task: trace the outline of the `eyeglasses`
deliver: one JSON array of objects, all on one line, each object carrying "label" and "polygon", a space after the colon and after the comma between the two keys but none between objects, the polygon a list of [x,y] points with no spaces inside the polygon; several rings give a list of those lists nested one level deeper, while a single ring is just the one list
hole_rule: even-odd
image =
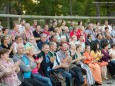
[{"label": "eyeglasses", "polygon": [[35,39],[31,39],[29,40],[33,40]]},{"label": "eyeglasses", "polygon": [[24,39],[20,39],[18,40],[22,40]]}]

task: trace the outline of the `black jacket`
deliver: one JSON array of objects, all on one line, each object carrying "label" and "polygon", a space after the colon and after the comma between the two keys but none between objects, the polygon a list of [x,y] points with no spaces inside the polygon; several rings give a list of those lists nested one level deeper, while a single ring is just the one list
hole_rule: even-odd
[{"label": "black jacket", "polygon": [[43,57],[43,61],[41,63],[40,67],[39,72],[45,76],[47,76],[48,70],[47,72],[47,68],[50,66],[51,68],[52,64],[50,60],[50,56],[49,58],[49,62],[47,64],[46,61],[45,54],[42,50],[41,53],[37,56],[40,57],[38,58]]}]

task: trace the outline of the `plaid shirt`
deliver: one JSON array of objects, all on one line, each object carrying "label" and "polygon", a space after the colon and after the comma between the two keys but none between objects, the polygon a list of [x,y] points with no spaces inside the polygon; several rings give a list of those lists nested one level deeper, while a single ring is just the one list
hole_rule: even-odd
[{"label": "plaid shirt", "polygon": [[[4,84],[8,86],[19,86],[21,83],[18,78],[16,72],[11,73],[10,75],[6,75],[1,78],[0,81]],[[5,68],[13,69],[11,68],[15,65],[14,64],[12,60],[7,61],[7,62],[2,60],[1,62],[0,71],[3,71],[7,69]]]}]

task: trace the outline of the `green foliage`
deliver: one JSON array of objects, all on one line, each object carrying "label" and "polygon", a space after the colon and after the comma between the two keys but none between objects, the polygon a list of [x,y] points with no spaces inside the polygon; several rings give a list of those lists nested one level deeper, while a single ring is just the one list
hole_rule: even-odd
[{"label": "green foliage", "polygon": [[[30,15],[36,15],[53,16],[58,15],[56,16],[65,15],[70,15],[70,0],[35,0],[41,3],[34,3],[33,0],[0,0],[0,13],[6,12],[7,13],[8,4],[10,8],[10,13],[15,14],[24,14],[23,11],[25,11],[25,14]],[[71,0],[72,4],[72,15],[77,16],[75,15],[82,16],[96,16],[96,6],[93,2],[96,0]],[[100,15],[105,16],[107,15],[107,8],[106,3],[104,6],[100,6]],[[110,7],[110,9],[109,7],[110,11],[115,11],[115,9]],[[101,1],[106,1],[104,0],[98,0]],[[114,1],[112,0],[106,0],[109,1]]]}]

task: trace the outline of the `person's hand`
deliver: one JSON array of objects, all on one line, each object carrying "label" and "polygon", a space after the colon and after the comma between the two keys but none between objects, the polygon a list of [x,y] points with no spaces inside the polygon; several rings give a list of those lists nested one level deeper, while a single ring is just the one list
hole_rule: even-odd
[{"label": "person's hand", "polygon": [[7,76],[11,74],[12,73],[12,69],[11,68],[7,68],[3,71],[5,76]]},{"label": "person's hand", "polygon": [[43,57],[42,57],[37,60],[36,61],[38,64],[42,62],[43,61]]},{"label": "person's hand", "polygon": [[68,57],[69,56],[67,50],[65,53],[66,57]]},{"label": "person's hand", "polygon": [[13,50],[14,49],[14,45],[12,44],[10,48],[10,50]]},{"label": "person's hand", "polygon": [[15,66],[19,66],[21,62],[19,59],[16,63],[15,61]]},{"label": "person's hand", "polygon": [[66,63],[63,63],[61,64],[63,68],[68,68],[70,66]]},{"label": "person's hand", "polygon": [[56,58],[57,57],[50,57],[50,60],[53,64],[54,62]]},{"label": "person's hand", "polygon": [[101,57],[105,56],[103,55],[105,54],[101,54]]},{"label": "person's hand", "polygon": [[39,58],[39,62],[40,64],[43,60],[43,57]]},{"label": "person's hand", "polygon": [[83,56],[83,59],[86,59],[86,56]]},{"label": "person's hand", "polygon": [[37,53],[39,54],[41,52],[40,49]]},{"label": "person's hand", "polygon": [[71,56],[70,58],[67,59],[67,62],[70,64],[72,60]]}]

